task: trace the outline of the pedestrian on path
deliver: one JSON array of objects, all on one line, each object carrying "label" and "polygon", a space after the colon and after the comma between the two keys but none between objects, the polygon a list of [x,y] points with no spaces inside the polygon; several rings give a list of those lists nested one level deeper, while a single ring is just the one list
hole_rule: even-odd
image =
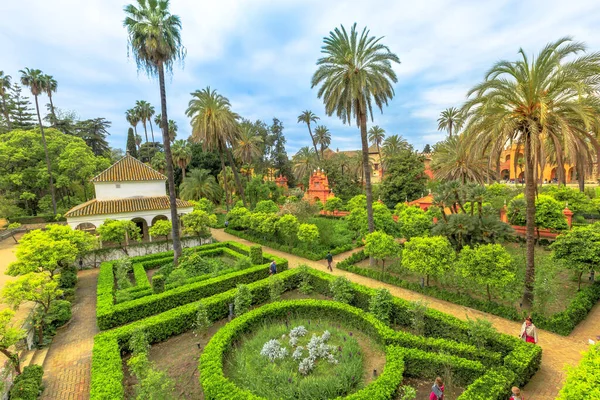
[{"label": "pedestrian on path", "polygon": [[534,324],[531,317],[527,317],[524,323],[523,323],[519,337],[524,341],[530,343],[537,344],[538,340],[537,329]]},{"label": "pedestrian on path", "polygon": [[432,390],[429,399],[432,400],[443,400],[444,398],[444,387],[443,382],[441,377],[437,377],[432,387]]},{"label": "pedestrian on path", "polygon": [[332,267],[333,257],[330,251],[329,251],[326,257],[328,264],[328,270],[332,272],[333,271]]},{"label": "pedestrian on path", "polygon": [[511,392],[512,390],[512,395],[509,400],[524,400],[524,398],[521,394],[521,392],[519,388],[517,387],[512,387]]},{"label": "pedestrian on path", "polygon": [[273,275],[277,273],[276,263],[274,259],[270,265],[269,270],[269,275]]}]

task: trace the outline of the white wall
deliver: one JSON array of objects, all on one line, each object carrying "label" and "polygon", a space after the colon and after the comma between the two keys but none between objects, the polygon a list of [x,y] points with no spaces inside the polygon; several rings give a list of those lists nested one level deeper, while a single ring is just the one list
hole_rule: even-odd
[{"label": "white wall", "polygon": [[[97,229],[106,219],[121,220],[131,220],[135,218],[142,218],[146,220],[148,227],[152,226],[152,221],[154,217],[161,215],[167,217],[168,220],[171,220],[170,209],[164,210],[154,210],[115,214],[107,214],[88,216],[67,218],[67,222],[70,227],[74,229],[81,223],[92,223]],[[193,211],[193,207],[186,207],[184,208],[178,208],[178,214],[184,214],[190,213]]]},{"label": "white wall", "polygon": [[167,194],[166,189],[165,181],[143,181],[141,182],[120,182],[114,183],[102,182],[94,183],[96,196],[97,200],[105,200],[129,198],[138,196],[149,197],[165,196]]}]

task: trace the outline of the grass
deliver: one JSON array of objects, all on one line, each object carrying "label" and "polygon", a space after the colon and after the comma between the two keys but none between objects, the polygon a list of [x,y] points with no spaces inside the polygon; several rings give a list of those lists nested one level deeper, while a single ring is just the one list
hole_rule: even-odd
[{"label": "grass", "polygon": [[[268,321],[261,327],[242,338],[226,357],[224,364],[225,375],[238,385],[259,396],[267,398],[290,399],[321,399],[347,395],[361,388],[365,381],[365,364],[366,355],[362,348],[377,347],[374,343],[362,347],[360,341],[371,341],[357,333],[353,333],[337,323],[296,318],[292,318],[287,324],[283,321]],[[288,344],[289,339],[288,335],[291,329],[301,325],[308,329],[308,334],[299,340],[298,345],[306,346],[313,334],[320,336],[326,330],[332,334],[327,344],[335,347],[333,353],[339,364],[333,364],[321,359],[316,361],[314,370],[305,377],[298,370],[299,362],[290,357],[295,349]],[[270,362],[268,358],[260,355],[263,345],[271,339],[276,339],[289,350],[289,355],[283,359]],[[307,355],[308,351],[304,350],[303,355]]]}]

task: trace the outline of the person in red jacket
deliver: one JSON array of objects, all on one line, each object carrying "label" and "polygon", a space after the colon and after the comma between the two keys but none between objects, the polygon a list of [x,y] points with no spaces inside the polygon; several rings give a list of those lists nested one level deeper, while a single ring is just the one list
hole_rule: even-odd
[{"label": "person in red jacket", "polygon": [[524,398],[521,394],[520,389],[517,387],[512,387],[511,392],[512,390],[512,395],[509,400],[524,400]]},{"label": "person in red jacket", "polygon": [[432,400],[443,400],[444,398],[444,387],[443,382],[441,377],[437,377],[432,387],[432,390],[429,399]]}]

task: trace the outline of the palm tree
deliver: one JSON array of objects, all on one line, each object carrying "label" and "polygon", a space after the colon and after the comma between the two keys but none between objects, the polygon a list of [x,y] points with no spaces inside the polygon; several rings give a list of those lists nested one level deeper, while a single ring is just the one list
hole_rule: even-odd
[{"label": "palm tree", "polygon": [[355,23],[352,27],[349,35],[344,27],[337,28],[326,37],[321,51],[325,56],[317,61],[318,68],[312,79],[312,87],[321,85],[318,91],[318,97],[323,99],[327,115],[336,114],[345,123],[351,124],[353,117],[360,128],[366,188],[368,224],[370,233],[374,231],[374,225],[372,205],[373,200],[369,168],[369,149],[367,137],[367,120],[369,116],[373,119],[372,113],[373,103],[382,111],[394,94],[392,83],[397,82],[397,77],[392,68],[392,62],[399,63],[398,56],[390,52],[388,47],[381,43],[381,38],[369,37],[369,32],[365,27],[360,35],[357,31]]},{"label": "palm tree", "polygon": [[390,158],[397,154],[401,150],[409,148],[409,144],[402,136],[398,135],[392,135],[388,137],[383,141],[382,152],[383,160]]},{"label": "palm tree", "polygon": [[213,175],[211,175],[209,170],[201,169],[192,169],[186,180],[181,183],[180,192],[182,199],[187,200],[198,200],[202,198],[205,198],[214,202],[218,201],[221,196],[220,188]]},{"label": "palm tree", "polygon": [[324,150],[330,146],[331,142],[331,135],[327,127],[320,125],[315,128],[315,132],[314,137],[315,142],[320,145],[321,160],[324,156]]},{"label": "palm tree", "polygon": [[300,180],[304,179],[306,175],[311,173],[317,166],[317,162],[315,157],[316,153],[313,149],[307,146],[303,146],[292,158],[293,166],[293,171],[297,179]]},{"label": "palm tree", "polygon": [[53,103],[52,97],[52,93],[55,93],[57,90],[57,81],[50,75],[43,75],[44,86],[44,90],[48,96],[49,98],[50,104],[50,108],[53,119],[56,120],[56,116]]},{"label": "palm tree", "polygon": [[136,133],[135,136],[135,142],[137,147],[138,155],[139,153],[141,148],[142,138],[139,134]]},{"label": "palm tree", "polygon": [[438,130],[445,130],[449,133],[449,137],[453,137],[453,130],[455,132],[461,128],[464,120],[460,110],[453,107],[450,107],[441,112],[440,117],[438,120]]},{"label": "palm tree", "polygon": [[[137,125],[141,120],[136,108],[128,109],[125,113],[127,122],[134,128],[135,135],[136,139],[139,135],[137,133]],[[138,152],[139,150],[139,143],[138,145]]]},{"label": "palm tree", "polygon": [[530,60],[523,50],[519,50],[520,58],[516,61],[499,61],[487,73],[484,81],[470,90],[462,112],[467,118],[465,132],[472,137],[473,149],[482,153],[489,149],[496,151],[513,142],[524,149],[527,261],[523,302],[527,308],[532,304],[535,273],[534,253],[535,239],[535,218],[536,166],[540,164],[544,154],[543,147],[554,147],[559,165],[563,164],[564,156],[579,150],[585,142],[596,140],[589,131],[599,122],[600,106],[595,90],[600,77],[600,53],[578,55],[585,50],[585,46],[568,38],[563,38],[545,46],[536,58]]},{"label": "palm tree", "polygon": [[148,75],[154,76],[158,75],[161,101],[161,112],[163,120],[162,131],[170,200],[173,245],[174,251],[174,263],[177,264],[181,251],[181,246],[179,234],[179,222],[176,201],[172,154],[168,138],[167,125],[168,120],[165,84],[165,70],[170,71],[175,60],[182,60],[185,56],[185,50],[182,45],[180,35],[181,23],[179,17],[169,13],[169,0],[137,0],[138,7],[131,5],[125,7],[126,18],[123,25],[128,29],[129,41],[129,46],[133,53],[138,67],[145,70]]},{"label": "palm tree", "polygon": [[239,131],[239,136],[237,142],[234,147],[233,152],[235,157],[245,164],[251,164],[253,160],[259,159],[262,153],[261,144],[262,146],[263,141],[262,137],[257,134],[254,129],[254,125],[250,123],[241,123]]},{"label": "palm tree", "polygon": [[[368,138],[369,142],[376,145],[380,160],[383,160],[381,151],[380,147],[385,137],[385,130],[379,126],[375,125],[369,129],[368,134]],[[383,168],[381,168],[382,171],[381,178],[383,178]]]},{"label": "palm tree", "polygon": [[360,180],[362,187],[365,182],[365,171],[370,171],[371,167],[374,163],[373,157],[368,157],[368,162],[367,169],[365,169],[364,164],[364,160],[361,154],[357,154],[350,159],[353,172],[356,178]]},{"label": "palm tree", "polygon": [[158,151],[156,152],[155,152],[151,160],[150,159],[150,164],[152,168],[162,173],[164,173],[167,164],[165,156],[163,152]]},{"label": "palm tree", "polygon": [[6,97],[8,96],[8,92],[11,88],[11,84],[12,78],[10,75],[4,75],[4,71],[0,71],[0,97],[2,100],[2,108],[4,117],[7,123],[7,126],[9,131],[12,129],[10,120],[10,116],[8,108],[6,101]]},{"label": "palm tree", "polygon": [[21,76],[21,84],[30,88],[31,92],[35,99],[36,110],[40,129],[45,156],[51,194],[53,213],[55,216],[57,212],[56,201],[54,183],[50,161],[44,130],[42,123],[39,107],[38,97],[44,90],[44,76],[41,70],[25,68],[24,70],[20,70]]},{"label": "palm tree", "polygon": [[442,181],[458,180],[465,184],[469,181],[474,181],[483,184],[492,173],[489,168],[487,157],[478,152],[473,152],[467,138],[463,135],[450,136],[444,141],[439,143],[434,146],[435,150],[433,154],[431,166],[435,179]]},{"label": "palm tree", "polygon": [[[148,144],[147,127],[146,123],[151,118],[150,109],[151,105],[147,101],[141,100],[137,100],[135,107],[135,112],[138,116],[141,123],[142,122],[144,129],[146,141]],[[154,144],[154,137],[152,142]]]},{"label": "palm tree", "polygon": [[[168,123],[168,129],[169,139],[172,144],[175,140],[177,135],[178,126],[174,120],[169,120]],[[154,120],[155,124],[159,127],[161,127],[162,117],[160,113],[155,115]]]},{"label": "palm tree", "polygon": [[311,130],[310,124],[312,122],[316,123],[319,118],[313,112],[309,110],[304,110],[298,117],[297,122],[300,123],[306,123],[308,128],[309,134],[311,138],[317,159],[318,161],[319,159],[318,152],[316,144],[317,144]]},{"label": "palm tree", "polygon": [[187,165],[191,162],[192,154],[191,149],[186,140],[178,140],[173,143],[172,156],[173,154],[173,161],[182,171],[182,180],[185,180],[186,176],[186,172],[185,172]]},{"label": "palm tree", "polygon": [[[238,122],[239,116],[231,110],[229,100],[208,87],[206,89],[198,90],[192,93],[192,99],[189,103],[186,115],[191,118],[192,132],[192,139],[198,142],[201,142],[205,150],[213,151],[217,151],[220,157],[222,170],[223,172],[225,169],[224,155],[230,156],[228,149],[228,143],[234,143],[238,140],[239,136]],[[226,196],[226,208],[229,209],[229,204],[227,184],[227,180],[224,180],[224,188]],[[243,189],[236,178],[236,183],[244,201]],[[230,158],[229,160],[235,176],[238,176],[234,164]]]}]

